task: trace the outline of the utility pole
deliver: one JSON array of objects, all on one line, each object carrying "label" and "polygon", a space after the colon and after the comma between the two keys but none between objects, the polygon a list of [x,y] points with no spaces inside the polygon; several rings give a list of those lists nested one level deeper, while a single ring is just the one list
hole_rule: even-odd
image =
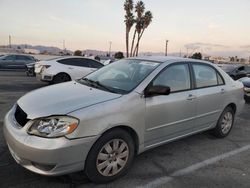
[{"label": "utility pole", "polygon": [[187,47],[186,46],[187,51],[187,55],[186,55],[188,59],[189,54],[188,56],[189,52],[189,48]]},{"label": "utility pole", "polygon": [[169,40],[166,40],[166,43],[165,56],[169,55],[168,54],[168,44]]},{"label": "utility pole", "polygon": [[11,48],[11,35],[9,35],[9,48]]},{"label": "utility pole", "polygon": [[110,41],[109,44],[109,57],[111,57],[111,53],[112,41]]},{"label": "utility pole", "polygon": [[179,53],[180,57],[182,57],[182,52],[180,48],[180,55]]},{"label": "utility pole", "polygon": [[63,50],[65,50],[65,40],[63,40]]}]

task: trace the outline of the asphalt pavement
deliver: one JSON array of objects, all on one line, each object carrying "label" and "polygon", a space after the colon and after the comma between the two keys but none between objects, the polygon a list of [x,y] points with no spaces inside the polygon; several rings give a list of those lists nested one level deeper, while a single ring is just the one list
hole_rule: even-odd
[{"label": "asphalt pavement", "polygon": [[83,172],[79,172],[67,175],[56,177],[47,177],[36,174],[25,169],[16,163],[12,158],[7,148],[3,135],[2,127],[4,115],[18,99],[26,93],[37,88],[46,87],[47,83],[42,83],[38,81],[33,77],[27,77],[24,72],[18,72],[0,71],[0,187],[21,187],[25,188],[32,187],[81,187],[85,188],[92,187],[129,188],[136,187],[164,187],[179,188],[183,187],[187,188],[204,187],[223,187],[227,188],[234,187],[250,187],[250,105],[246,104],[243,111],[236,119],[233,129],[228,137],[223,139],[216,139],[207,132],[185,138],[150,150],[136,157],[132,166],[127,175],[111,183],[103,185],[97,185],[88,181]]}]

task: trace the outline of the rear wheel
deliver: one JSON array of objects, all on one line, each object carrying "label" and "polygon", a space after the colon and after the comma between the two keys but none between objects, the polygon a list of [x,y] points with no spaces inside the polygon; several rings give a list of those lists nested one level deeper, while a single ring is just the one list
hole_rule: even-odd
[{"label": "rear wheel", "polygon": [[52,81],[53,85],[54,84],[65,82],[72,80],[71,79],[69,75],[65,73],[60,73],[55,76],[54,77]]},{"label": "rear wheel", "polygon": [[134,144],[133,139],[130,134],[125,131],[121,129],[114,129],[109,132],[105,133],[93,146],[88,155],[85,165],[85,172],[88,178],[92,181],[98,183],[104,183],[109,182],[125,174],[130,166],[133,160],[134,154]]},{"label": "rear wheel", "polygon": [[226,107],[224,111],[222,113],[217,123],[216,127],[212,130],[212,134],[217,137],[219,138],[223,138],[227,136],[230,132],[233,126],[234,120],[234,110],[230,107]]}]

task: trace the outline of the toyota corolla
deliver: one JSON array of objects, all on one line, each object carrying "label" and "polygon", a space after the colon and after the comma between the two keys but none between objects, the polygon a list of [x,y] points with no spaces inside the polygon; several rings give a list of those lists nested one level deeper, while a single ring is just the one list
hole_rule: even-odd
[{"label": "toyota corolla", "polygon": [[147,57],[143,58],[132,58],[121,60],[100,69],[79,80],[46,87],[33,91],[20,98],[6,116],[4,122],[4,134],[9,149],[14,159],[25,168],[43,175],[59,175],[84,170],[88,178],[93,182],[102,183],[111,181],[125,174],[132,163],[134,156],[154,147],[200,132],[209,130],[218,138],[226,137],[233,127],[235,115],[242,109],[244,103],[242,83],[233,81],[227,74],[215,65],[204,61],[180,58],[164,57]]}]

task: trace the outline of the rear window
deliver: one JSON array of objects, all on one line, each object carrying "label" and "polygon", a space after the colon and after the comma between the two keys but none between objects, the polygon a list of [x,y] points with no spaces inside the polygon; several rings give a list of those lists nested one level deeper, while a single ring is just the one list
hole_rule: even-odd
[{"label": "rear window", "polygon": [[65,65],[75,66],[86,67],[90,67],[88,63],[80,58],[66,58],[68,59],[63,59],[56,61],[58,62]]},{"label": "rear window", "polygon": [[58,62],[65,65],[76,66],[84,67],[95,68],[101,68],[103,65],[100,63],[99,63],[96,61],[90,59],[80,58],[66,58],[68,59],[63,59],[56,61]]},{"label": "rear window", "polygon": [[16,57],[17,60],[26,60],[24,61],[32,60],[32,58],[28,56],[24,56],[18,55]]},{"label": "rear window", "polygon": [[92,60],[87,60],[90,62],[88,62],[90,67],[95,68],[100,68],[104,66],[104,65],[96,61]]}]

